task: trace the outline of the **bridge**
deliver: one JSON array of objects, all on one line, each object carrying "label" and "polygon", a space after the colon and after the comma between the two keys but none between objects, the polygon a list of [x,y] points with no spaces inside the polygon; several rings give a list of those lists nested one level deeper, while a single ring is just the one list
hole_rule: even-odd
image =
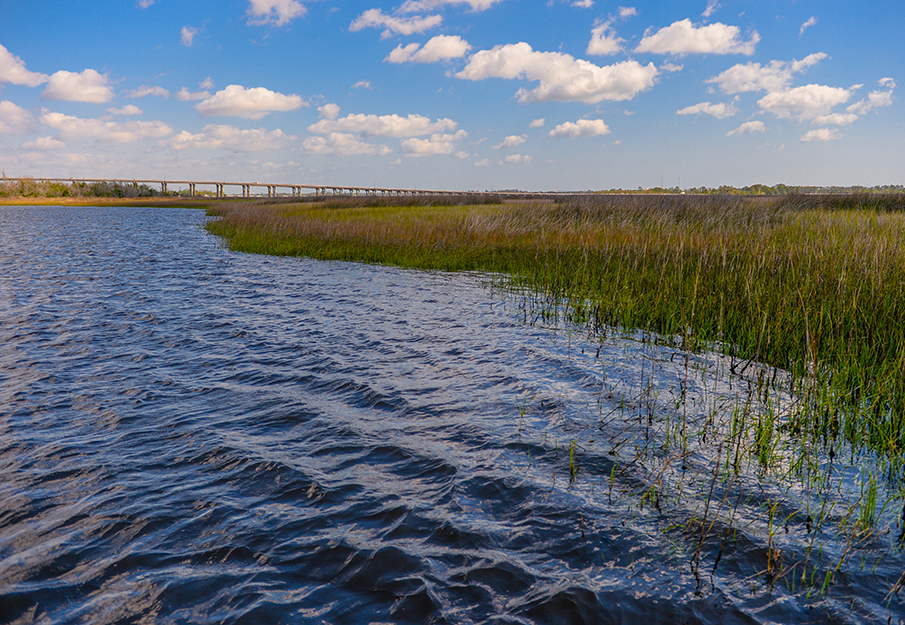
[{"label": "bridge", "polygon": [[[172,186],[187,190],[190,197],[195,197],[200,194],[199,187],[212,188],[213,195],[218,198],[233,197],[252,198],[252,188],[258,188],[262,190],[259,195],[269,197],[287,196],[300,197],[305,194],[318,196],[337,195],[392,196],[485,194],[530,197],[545,197],[555,194],[539,192],[505,191],[458,191],[329,185],[321,184],[266,183],[258,182],[202,181],[185,180],[78,178],[16,177],[2,177],[0,182],[20,182],[86,184],[107,183],[105,184],[159,185],[162,194],[167,194]],[[227,193],[227,187],[238,192]]]}]

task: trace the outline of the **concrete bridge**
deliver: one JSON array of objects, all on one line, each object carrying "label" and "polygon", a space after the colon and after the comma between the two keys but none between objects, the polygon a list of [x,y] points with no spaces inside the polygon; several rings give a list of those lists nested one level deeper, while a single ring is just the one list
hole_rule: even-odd
[{"label": "concrete bridge", "polygon": [[[263,191],[258,195],[269,197],[287,196],[300,197],[305,194],[321,196],[332,195],[399,196],[436,195],[488,194],[524,197],[546,197],[554,194],[514,191],[484,192],[474,191],[461,192],[457,191],[393,188],[281,183],[213,181],[141,179],[68,178],[5,177],[0,178],[0,182],[15,182],[80,183],[90,184],[101,183],[139,186],[139,184],[159,186],[162,193],[167,194],[171,186],[183,187],[192,198],[200,194],[199,187],[211,187],[214,197],[252,197],[252,188],[258,188]],[[234,193],[227,193],[227,189],[232,189]]]}]

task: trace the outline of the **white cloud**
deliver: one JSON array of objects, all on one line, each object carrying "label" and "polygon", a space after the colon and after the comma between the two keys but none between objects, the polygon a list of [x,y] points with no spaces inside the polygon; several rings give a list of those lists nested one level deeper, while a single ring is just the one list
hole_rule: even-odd
[{"label": "white cloud", "polygon": [[210,92],[206,90],[198,92],[190,92],[188,88],[182,87],[176,94],[177,99],[188,102],[189,101],[207,100],[210,96]]},{"label": "white cloud", "polygon": [[418,157],[436,155],[444,155],[453,153],[456,149],[456,144],[468,135],[465,130],[460,130],[453,134],[436,133],[425,139],[414,137],[405,139],[400,142],[403,153],[409,157]]},{"label": "white cloud", "polygon": [[41,150],[57,150],[65,147],[65,143],[62,142],[51,137],[41,137],[33,141],[23,143],[22,147],[26,149]]},{"label": "white cloud", "polygon": [[407,0],[399,9],[399,13],[410,13],[430,11],[441,8],[447,5],[454,5],[467,4],[473,12],[480,12],[488,9],[503,0]]},{"label": "white cloud", "polygon": [[382,116],[359,114],[350,114],[345,117],[336,119],[324,119],[308,127],[309,131],[315,134],[326,134],[335,132],[354,133],[365,137],[376,136],[399,138],[421,136],[429,134],[455,130],[458,124],[450,119],[438,119],[432,122],[430,118],[415,114],[404,117],[395,114]]},{"label": "white cloud", "polygon": [[718,0],[708,0],[705,10],[702,14],[703,17],[708,18],[722,5],[718,5]]},{"label": "white cloud", "polygon": [[539,128],[544,126],[545,124],[545,118],[539,118],[534,120],[529,124],[529,128]]},{"label": "white cloud", "polygon": [[349,31],[356,32],[368,28],[386,28],[381,36],[386,39],[394,34],[410,35],[424,32],[441,24],[443,16],[433,15],[425,17],[414,17],[408,18],[396,17],[385,14],[379,9],[371,9],[364,12],[350,24]]},{"label": "white cloud", "polygon": [[28,71],[25,67],[25,63],[18,57],[9,52],[4,46],[0,45],[0,82],[5,82],[13,84],[35,87],[48,81],[50,76],[39,73]]},{"label": "white cloud", "polygon": [[637,9],[633,7],[619,7],[618,13],[621,18],[625,18],[638,15]]},{"label": "white cloud", "polygon": [[195,134],[183,131],[169,139],[165,144],[175,150],[204,149],[224,149],[236,152],[248,152],[278,149],[287,145],[297,137],[285,134],[279,129],[271,131],[262,128],[256,129],[241,129],[228,125],[208,124],[202,128],[202,132]]},{"label": "white cloud", "polygon": [[750,121],[742,124],[737,128],[731,131],[727,132],[726,136],[729,137],[744,134],[762,133],[766,130],[764,123],[760,121]]},{"label": "white cloud", "polygon": [[493,146],[493,149],[502,149],[514,147],[521,144],[525,143],[527,139],[527,135],[510,135],[505,138],[499,145]]},{"label": "white cloud", "polygon": [[636,48],[635,52],[648,52],[664,54],[739,54],[752,55],[761,36],[753,30],[747,42],[739,39],[740,29],[736,26],[717,23],[696,27],[688,18],[674,23],[651,34],[646,34]]},{"label": "white cloud", "polygon": [[687,115],[704,114],[712,116],[718,119],[723,119],[734,115],[739,112],[735,105],[723,103],[712,104],[708,101],[684,108],[677,111],[677,115]]},{"label": "white cloud", "polygon": [[458,36],[439,35],[430,39],[419,51],[419,44],[413,43],[403,47],[402,43],[394,49],[385,60],[392,63],[416,62],[423,63],[429,63],[463,57],[472,48],[466,41]]},{"label": "white cloud", "polygon": [[114,97],[113,89],[108,84],[109,77],[105,74],[100,74],[92,69],[87,69],[80,73],[76,73],[65,71],[58,71],[51,76],[42,94],[42,98],[66,101],[100,104],[108,101]]},{"label": "white cloud", "polygon": [[352,89],[362,89],[371,90],[372,88],[370,81],[360,81],[351,86]]},{"label": "white cloud", "polygon": [[858,119],[858,115],[854,113],[834,113],[815,118],[812,122],[815,125],[849,125]]},{"label": "white cloud", "polygon": [[570,55],[557,52],[535,52],[528,43],[520,42],[478,52],[472,55],[468,64],[456,77],[475,81],[489,78],[522,79],[540,82],[534,90],[519,89],[517,96],[521,103],[556,101],[577,101],[592,104],[605,100],[629,100],[638,93],[652,87],[659,72],[652,63],[644,66],[632,60],[601,67],[582,59],[576,59]]},{"label": "white cloud", "polygon": [[140,98],[150,96],[155,96],[165,98],[169,97],[170,93],[167,89],[157,86],[142,85],[136,89],[125,94],[128,98]]},{"label": "white cloud", "polygon": [[475,167],[484,167],[489,166],[493,164],[493,161],[490,159],[486,159],[486,158],[479,161],[476,161],[474,164]]},{"label": "white cloud", "polygon": [[317,108],[319,115],[322,119],[331,120],[336,120],[339,114],[340,108],[337,104],[329,103],[324,105]]},{"label": "white cloud", "polygon": [[334,132],[323,136],[308,137],[302,144],[303,151],[316,154],[352,156],[357,155],[384,155],[392,151],[386,145],[376,145],[363,142],[353,134]]},{"label": "white cloud", "polygon": [[470,157],[471,155],[467,152],[463,151],[455,152],[455,156],[460,159],[466,159]]},{"label": "white cloud", "polygon": [[24,109],[9,101],[0,101],[0,134],[21,134],[27,131],[33,124],[33,116],[28,110]]},{"label": "white cloud", "polygon": [[576,122],[565,122],[556,126],[549,133],[548,137],[582,138],[609,134],[610,130],[602,119],[593,120],[581,119]]},{"label": "white cloud", "polygon": [[[876,108],[892,105],[892,90],[889,91],[874,91],[870,92],[867,98],[847,107],[846,112],[862,115]],[[888,85],[891,90],[895,85],[893,79],[885,78],[878,82],[882,85]]]},{"label": "white cloud", "polygon": [[758,105],[761,110],[769,112],[781,118],[789,118],[810,119],[829,114],[832,108],[847,101],[851,96],[852,90],[813,84],[800,87],[769,93],[758,101]]},{"label": "white cloud", "polygon": [[816,17],[812,16],[805,22],[801,25],[800,29],[799,38],[802,36],[805,30],[817,23]]},{"label": "white cloud", "polygon": [[575,0],[572,2],[572,6],[583,8],[592,8],[594,3],[593,0]]},{"label": "white cloud", "polygon": [[843,137],[842,136],[838,129],[820,128],[821,129],[812,130],[801,137],[801,142],[824,141],[829,141]]},{"label": "white cloud", "polygon": [[198,32],[198,29],[188,26],[184,26],[181,30],[181,42],[183,46],[190,47],[192,46],[194,37]]},{"label": "white cloud", "polygon": [[218,115],[238,116],[247,119],[260,119],[274,111],[291,111],[308,105],[299,95],[285,95],[261,87],[255,88],[246,88],[239,85],[229,85],[223,90],[219,91],[195,106],[202,117]]},{"label": "white cloud", "polygon": [[659,69],[666,72],[676,72],[681,71],[685,66],[668,62],[661,65]]},{"label": "white cloud", "polygon": [[130,104],[118,109],[116,108],[110,108],[106,109],[107,112],[116,115],[124,115],[128,116],[133,115],[139,115],[143,114],[143,110],[136,106],[131,104]]},{"label": "white cloud", "polygon": [[717,76],[707,79],[707,83],[717,83],[723,92],[730,94],[759,90],[775,91],[785,89],[791,81],[794,74],[799,73],[829,56],[823,52],[809,55],[800,61],[784,62],[775,60],[762,67],[759,63],[750,62],[745,64],[738,64],[724,71]]},{"label": "white cloud", "polygon": [[607,21],[593,28],[591,32],[592,36],[585,53],[592,55],[610,55],[620,52],[623,48],[622,44],[624,40],[616,36],[615,32],[611,28],[611,22]]},{"label": "white cloud", "polygon": [[250,17],[249,22],[251,24],[259,25],[272,24],[277,26],[281,26],[296,18],[304,16],[307,11],[305,7],[296,0],[249,0],[250,4],[247,13]]},{"label": "white cloud", "polygon": [[199,83],[199,88],[204,90],[213,89],[215,84],[210,76],[203,81]]},{"label": "white cloud", "polygon": [[530,155],[524,155],[515,154],[506,156],[503,160],[507,163],[512,164],[530,164],[533,160]]},{"label": "white cloud", "polygon": [[151,138],[160,138],[170,135],[173,131],[169,125],[158,121],[140,121],[118,122],[106,121],[98,119],[84,119],[53,112],[44,109],[40,117],[40,122],[47,127],[58,131],[58,137],[64,141],[92,138],[103,143],[129,143]]},{"label": "white cloud", "polygon": [[156,0],[139,0],[138,5],[140,8],[145,9],[153,5],[155,1]]},{"label": "white cloud", "polygon": [[894,79],[890,77],[885,77],[878,80],[878,84],[882,86],[886,86],[891,89],[894,89],[896,86]]}]

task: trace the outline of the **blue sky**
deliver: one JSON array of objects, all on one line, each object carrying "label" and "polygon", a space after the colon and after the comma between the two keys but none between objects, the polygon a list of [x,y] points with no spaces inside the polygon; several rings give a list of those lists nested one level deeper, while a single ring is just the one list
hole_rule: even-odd
[{"label": "blue sky", "polygon": [[678,3],[584,0],[405,0],[401,2],[318,0],[126,0],[119,2],[0,0],[0,167],[9,176],[197,179],[449,189],[576,190],[664,186],[904,184],[905,122],[897,91],[905,64],[905,3],[899,0],[856,3],[833,0],[706,0]]}]

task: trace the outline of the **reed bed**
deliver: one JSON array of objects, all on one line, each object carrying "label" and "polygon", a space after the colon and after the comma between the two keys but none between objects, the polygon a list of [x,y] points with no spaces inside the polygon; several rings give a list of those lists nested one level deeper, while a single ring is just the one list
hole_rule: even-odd
[{"label": "reed bed", "polygon": [[[683,526],[698,533],[694,569],[699,566],[703,545],[724,531],[712,568],[719,563],[726,540],[742,515],[739,502],[747,474],[770,475],[774,489],[767,498],[771,503],[761,524],[769,545],[764,577],[770,585],[793,569],[776,561],[775,516],[782,507],[786,525],[798,517],[810,542],[797,564],[801,582],[823,592],[857,545],[869,545],[878,534],[881,516],[899,526],[898,548],[905,546],[905,513],[890,512],[905,496],[905,248],[905,195],[787,196],[779,199],[726,196],[585,196],[561,201],[472,204],[469,199],[413,200],[406,206],[363,199],[289,203],[268,201],[223,203],[209,210],[220,217],[207,225],[236,251],[389,264],[410,268],[487,271],[494,286],[518,296],[529,321],[583,326],[601,340],[623,334],[719,359],[704,377],[707,388],[732,387],[734,377],[747,380],[742,389],[707,407],[688,402],[687,386],[694,377],[685,355],[685,380],[665,404],[648,380],[625,392],[607,388],[606,395],[624,395],[618,417],[626,432],[641,423],[624,470],[644,468],[651,477],[638,487],[640,506],[664,507],[674,491],[695,490],[703,506]],[[821,550],[811,529],[822,527],[843,490],[856,496],[833,521],[847,545],[837,564],[817,566],[810,555]],[[568,481],[571,486],[580,474],[580,449],[574,441],[568,448]],[[713,479],[692,470],[694,457],[704,459]],[[530,400],[518,406],[518,430],[521,436]],[[601,414],[598,429],[614,426]]]},{"label": "reed bed", "polygon": [[455,199],[417,199],[402,207],[397,201],[335,200],[328,203],[236,202],[213,209],[223,218],[209,223],[210,231],[226,238],[232,250],[378,263],[426,269],[487,271],[500,275],[506,287],[534,293],[538,314],[588,324],[602,332],[643,330],[691,348],[716,349],[744,361],[766,363],[790,372],[814,406],[804,418],[787,425],[797,433],[830,442],[840,436],[857,448],[875,450],[899,467],[905,453],[905,263],[905,195],[788,196],[780,199],[747,199],[734,196],[667,196],[586,196],[558,203],[454,204]]},{"label": "reed bed", "polygon": [[490,271],[505,288],[533,294],[533,315],[587,324],[600,333],[643,330],[689,349],[710,349],[738,358],[740,369],[752,362],[765,363],[789,372],[810,407],[784,426],[798,435],[821,440],[828,446],[838,439],[885,457],[896,472],[905,464],[905,254],[905,196],[789,196],[779,199],[747,199],[734,196],[670,196],[588,196],[563,202],[467,204],[420,199],[405,206],[361,200],[303,203],[235,202],[211,209],[221,217],[207,226],[237,251],[390,264],[411,268]]}]

